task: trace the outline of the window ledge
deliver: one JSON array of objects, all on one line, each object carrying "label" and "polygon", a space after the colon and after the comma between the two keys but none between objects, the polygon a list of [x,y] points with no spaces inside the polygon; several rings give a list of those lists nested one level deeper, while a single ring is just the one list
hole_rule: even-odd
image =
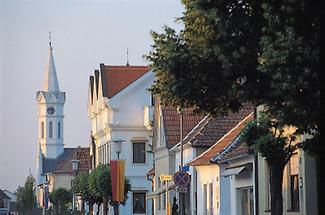
[{"label": "window ledge", "polygon": [[301,211],[299,210],[287,210],[287,212],[296,212],[296,213]]}]

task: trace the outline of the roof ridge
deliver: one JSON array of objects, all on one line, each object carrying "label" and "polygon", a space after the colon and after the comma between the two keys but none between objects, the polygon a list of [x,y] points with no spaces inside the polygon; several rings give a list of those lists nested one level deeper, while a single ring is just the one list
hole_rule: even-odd
[{"label": "roof ridge", "polygon": [[[213,117],[209,114],[208,114],[198,122],[191,130],[182,140],[182,142],[186,141],[189,142],[199,134],[200,134],[200,132],[208,123],[212,118]],[[174,145],[171,149],[172,150],[176,149],[180,144],[180,140],[178,143]],[[190,139],[190,137],[193,133],[193,135]]]},{"label": "roof ridge", "polygon": [[[190,162],[191,163],[195,162],[196,161],[202,157],[209,152],[209,150],[216,146],[219,143],[229,135],[236,129],[241,125],[250,117],[253,115],[253,112],[252,112],[248,115],[235,126],[224,135],[215,143],[205,151],[197,157]],[[224,148],[224,149],[225,150],[227,147]],[[219,152],[218,155],[220,154]]]}]

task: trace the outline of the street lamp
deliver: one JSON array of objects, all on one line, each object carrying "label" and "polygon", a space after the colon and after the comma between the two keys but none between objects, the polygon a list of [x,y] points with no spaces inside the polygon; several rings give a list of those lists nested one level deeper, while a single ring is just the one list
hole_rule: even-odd
[{"label": "street lamp", "polygon": [[121,139],[116,139],[118,140],[114,140],[112,141],[114,145],[114,149],[117,155],[117,159],[119,160],[119,155],[122,151],[122,143],[125,142],[125,141]]},{"label": "street lamp", "polygon": [[[80,160],[71,160],[72,168],[73,172],[73,176],[75,177],[78,171],[79,167]],[[73,193],[72,206],[72,210],[75,211],[75,192],[73,189]],[[72,185],[74,190],[74,183]]]},{"label": "street lamp", "polygon": [[[114,147],[114,149],[117,155],[117,160],[119,160],[119,155],[122,151],[122,143],[125,142],[125,141],[121,139],[116,139],[118,140],[112,140]],[[114,215],[119,215],[119,202],[117,202],[114,206]]]}]

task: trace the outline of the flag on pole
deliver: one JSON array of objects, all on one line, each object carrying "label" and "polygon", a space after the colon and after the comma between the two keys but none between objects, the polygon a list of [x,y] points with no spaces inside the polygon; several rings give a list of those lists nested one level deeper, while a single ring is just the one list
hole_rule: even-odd
[{"label": "flag on pole", "polygon": [[110,162],[111,176],[112,196],[113,201],[117,202],[121,202],[124,200],[124,196],[125,176],[125,160],[111,160]]}]

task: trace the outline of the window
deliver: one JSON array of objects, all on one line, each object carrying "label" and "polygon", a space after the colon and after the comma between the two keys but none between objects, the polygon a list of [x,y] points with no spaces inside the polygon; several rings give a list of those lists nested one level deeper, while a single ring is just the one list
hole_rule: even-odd
[{"label": "window", "polygon": [[216,204],[217,210],[219,207],[219,200],[220,192],[219,181],[219,177],[216,177],[216,183],[215,194]]},{"label": "window", "polygon": [[290,171],[289,177],[290,185],[290,206],[292,207],[288,208],[292,211],[299,211],[299,158],[298,153],[296,153],[292,155],[292,156],[289,163],[290,167],[289,171]]},{"label": "window", "polygon": [[53,138],[53,124],[51,120],[49,123],[49,138]]},{"label": "window", "polygon": [[207,186],[205,183],[203,186],[203,206],[204,214],[207,214]]},{"label": "window", "polygon": [[151,106],[155,106],[155,99],[153,93],[151,93]]},{"label": "window", "polygon": [[146,213],[146,201],[145,203],[146,196],[145,192],[133,192],[133,213],[144,214]]},{"label": "window", "polygon": [[211,182],[209,185],[209,204],[210,214],[213,214],[213,185]]},{"label": "window", "polygon": [[254,213],[254,202],[253,191],[253,187],[246,187],[248,188],[244,188],[238,189],[238,194],[239,194],[238,198],[239,198],[241,202],[240,213],[238,214],[247,215],[253,215]]},{"label": "window", "polygon": [[145,143],[146,142],[133,142],[133,163],[145,163],[146,161]]},{"label": "window", "polygon": [[44,122],[41,122],[41,138],[44,138]]},{"label": "window", "polygon": [[58,139],[62,138],[61,137],[61,125],[59,121],[58,123]]}]

